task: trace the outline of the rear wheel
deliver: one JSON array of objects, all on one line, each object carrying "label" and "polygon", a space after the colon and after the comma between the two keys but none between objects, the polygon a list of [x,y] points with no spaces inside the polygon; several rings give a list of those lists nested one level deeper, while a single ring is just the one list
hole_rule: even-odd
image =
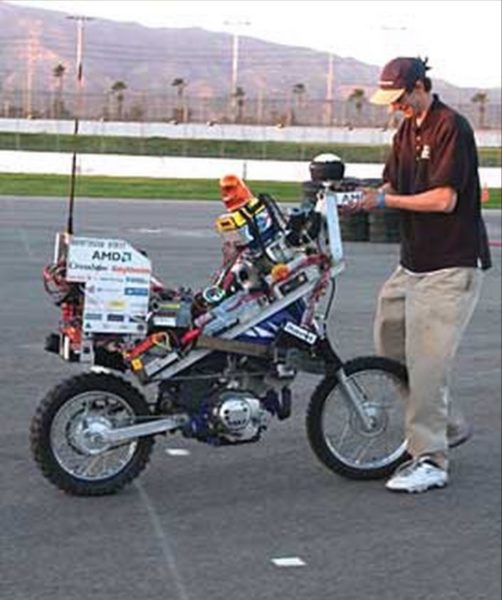
[{"label": "rear wheel", "polygon": [[311,447],[323,464],[336,473],[355,479],[373,479],[387,476],[407,457],[404,424],[405,397],[407,393],[407,373],[404,366],[394,361],[380,357],[360,357],[343,365],[347,383],[356,393],[369,425],[365,425],[355,409],[343,386],[335,375],[325,378],[318,386],[311,399],[307,413],[307,433]]},{"label": "rear wheel", "polygon": [[103,435],[112,428],[135,424],[138,418],[150,415],[148,404],[138,390],[121,378],[110,374],[87,373],[68,379],[48,393],[39,406],[32,420],[30,435],[32,453],[43,475],[53,484],[68,493],[84,496],[104,495],[116,492],[139,475],[148,463],[154,442],[153,437],[144,437],[117,444],[106,442]]}]

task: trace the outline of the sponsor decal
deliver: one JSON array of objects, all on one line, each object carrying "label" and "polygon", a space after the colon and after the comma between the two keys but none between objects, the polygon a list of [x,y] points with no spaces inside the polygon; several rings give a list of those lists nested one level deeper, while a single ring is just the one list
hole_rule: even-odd
[{"label": "sponsor decal", "polygon": [[123,322],[124,320],[124,315],[114,314],[108,314],[107,319],[107,321],[112,322]]},{"label": "sponsor decal", "polygon": [[122,310],[126,307],[126,303],[124,301],[120,300],[112,300],[107,304],[107,308],[111,309],[115,309]]},{"label": "sponsor decal", "polygon": [[180,309],[181,307],[181,303],[179,302],[174,302],[168,303],[170,302],[164,303],[166,302],[160,302],[158,305],[158,310],[169,311],[176,311]]},{"label": "sponsor decal", "polygon": [[167,357],[155,359],[149,363],[145,367],[145,373],[149,376],[164,367],[166,367],[170,364],[174,362],[178,359],[178,355],[174,352],[172,352],[166,356]]},{"label": "sponsor decal", "polygon": [[121,251],[101,250],[96,250],[92,255],[91,260],[107,261],[114,262],[123,262],[123,263],[132,261],[132,253],[127,251],[119,252]]},{"label": "sponsor decal", "polygon": [[284,327],[284,331],[301,340],[305,342],[310,345],[313,345],[317,339],[317,335],[289,321]]},{"label": "sponsor decal", "polygon": [[71,242],[71,246],[78,246],[82,247],[95,248],[105,248],[105,241],[101,240],[92,239],[86,238],[74,238]]},{"label": "sponsor decal", "polygon": [[156,317],[158,316],[154,317],[154,324],[158,326],[171,327],[175,327],[176,325],[176,318],[174,317]]},{"label": "sponsor decal", "polygon": [[143,267],[136,267],[128,266],[130,267],[115,265],[113,265],[111,270],[115,273],[121,273],[125,275],[128,274],[146,274],[150,275],[151,271],[149,268]]},{"label": "sponsor decal", "polygon": [[149,279],[142,277],[129,277],[129,276],[125,278],[125,282],[128,283],[140,285],[149,285],[150,282]]},{"label": "sponsor decal", "polygon": [[86,295],[85,302],[86,307],[90,307],[91,306],[96,307],[101,305],[101,302],[97,299],[90,296]]},{"label": "sponsor decal", "polygon": [[129,318],[129,322],[134,323],[140,322],[144,322],[144,316],[142,315],[130,315]]},{"label": "sponsor decal", "polygon": [[133,313],[144,314],[148,310],[148,306],[146,302],[145,303],[146,298],[145,297],[141,297],[136,301],[132,301],[134,300],[134,296],[133,298],[129,303],[128,301],[128,313]]},{"label": "sponsor decal", "polygon": [[150,291],[146,288],[125,288],[124,292],[126,296],[148,296],[149,292]]},{"label": "sponsor decal", "polygon": [[109,293],[116,294],[121,291],[120,285],[119,287],[96,287],[94,292],[93,291],[89,290],[90,293],[95,293],[95,292],[100,293]]},{"label": "sponsor decal", "polygon": [[107,271],[108,267],[104,265],[98,264],[97,265],[93,264],[80,264],[73,261],[69,263],[68,268],[70,270],[79,270],[96,272],[100,272]]},{"label": "sponsor decal", "polygon": [[102,320],[103,316],[101,313],[86,313],[84,318],[88,320]]},{"label": "sponsor decal", "polygon": [[117,277],[109,276],[102,276],[99,278],[100,282],[107,283],[123,283],[123,278],[121,277],[115,276]]},{"label": "sponsor decal", "polygon": [[115,249],[120,249],[126,247],[126,242],[118,240],[108,240],[107,244],[108,248]]}]

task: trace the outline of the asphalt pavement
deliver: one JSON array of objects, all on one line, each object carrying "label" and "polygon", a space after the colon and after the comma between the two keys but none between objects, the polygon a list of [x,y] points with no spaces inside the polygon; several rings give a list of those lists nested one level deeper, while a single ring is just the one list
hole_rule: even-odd
[{"label": "asphalt pavement", "polygon": [[[458,352],[452,394],[476,429],[471,442],[452,451],[451,483],[447,488],[420,495],[394,495],[385,490],[383,481],[355,482],[336,476],[319,463],[308,446],[304,423],[307,403],[318,379],[302,375],[294,386],[293,417],[283,422],[274,422],[260,443],[215,449],[180,437],[158,438],[151,463],[137,481],[115,496],[89,499],[67,496],[46,482],[35,467],[29,451],[29,423],[39,401],[57,383],[81,369],[42,351],[44,336],[57,326],[58,312],[46,296],[41,283],[41,268],[51,260],[54,234],[65,227],[66,203],[61,199],[0,198],[0,600],[372,600],[498,600],[501,595],[500,573],[501,427],[501,248],[493,246],[494,267],[486,274],[481,299]],[[75,220],[76,234],[122,238],[147,251],[160,278],[173,285],[204,286],[220,261],[219,240],[211,225],[221,207],[213,203],[195,203],[77,200]],[[330,330],[343,357],[372,353],[371,329],[377,289],[396,264],[399,249],[393,244],[346,243],[347,269],[340,277]],[[500,242],[500,212],[488,217],[490,238]],[[289,566],[278,566],[273,560],[290,558]],[[169,453],[182,448],[189,453]]]}]

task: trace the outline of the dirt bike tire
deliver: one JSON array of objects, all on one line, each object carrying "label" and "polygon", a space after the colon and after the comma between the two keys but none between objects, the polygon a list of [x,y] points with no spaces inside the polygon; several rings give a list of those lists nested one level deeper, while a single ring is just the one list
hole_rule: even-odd
[{"label": "dirt bike tire", "polygon": [[148,404],[140,392],[124,379],[108,373],[86,373],[67,379],[51,390],[40,403],[32,419],[30,430],[30,443],[33,457],[43,476],[54,485],[68,494],[79,496],[98,496],[116,493],[133,480],[143,471],[149,461],[155,440],[152,436],[137,438],[134,451],[122,469],[112,476],[97,480],[89,481],[74,475],[57,460],[51,441],[51,429],[53,421],[64,405],[79,395],[96,392],[101,392],[119,397],[122,402],[135,416],[150,415]]},{"label": "dirt bike tire", "polygon": [[[312,395],[307,411],[306,422],[307,434],[310,445],[317,458],[330,470],[347,478],[361,480],[379,479],[390,475],[402,462],[408,458],[404,436],[404,419],[402,441],[394,453],[389,456],[389,461],[381,460],[382,464],[359,467],[345,460],[330,447],[323,429],[323,417],[326,405],[330,396],[340,385],[336,375],[329,375],[321,381]],[[386,375],[396,382],[396,387],[401,385],[407,387],[408,380],[406,368],[402,364],[386,358],[373,356],[355,358],[344,365],[344,370],[347,377],[352,377],[373,372]]]}]

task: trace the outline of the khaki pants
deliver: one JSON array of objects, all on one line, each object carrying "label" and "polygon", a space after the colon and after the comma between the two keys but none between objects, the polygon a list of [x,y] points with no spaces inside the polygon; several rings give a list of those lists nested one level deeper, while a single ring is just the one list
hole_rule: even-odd
[{"label": "khaki pants", "polygon": [[448,445],[446,431],[448,422],[455,420],[449,399],[449,386],[452,363],[463,333],[472,315],[479,296],[482,277],[481,271],[475,268],[449,268],[427,274],[409,274],[400,266],[384,285],[380,291],[374,327],[375,346],[378,353],[406,364],[409,375],[409,394],[406,400],[405,426],[409,452],[413,458],[429,454],[445,469],[448,465]]}]

